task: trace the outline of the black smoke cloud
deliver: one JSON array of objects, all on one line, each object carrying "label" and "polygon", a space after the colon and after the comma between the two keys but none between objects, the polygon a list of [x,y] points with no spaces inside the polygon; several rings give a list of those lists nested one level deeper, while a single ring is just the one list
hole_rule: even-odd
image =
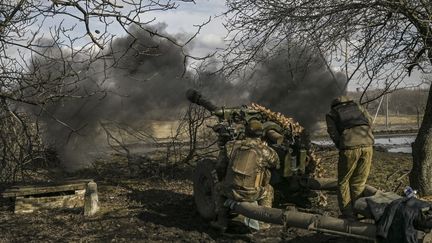
[{"label": "black smoke cloud", "polygon": [[[344,76],[338,73],[333,76],[321,58],[303,48],[299,48],[286,52],[280,51],[279,55],[269,58],[268,62],[259,65],[251,80],[232,80],[221,73],[214,74],[217,64],[207,66],[199,70],[194,76],[188,71],[184,77],[180,77],[184,70],[184,55],[181,49],[167,40],[153,36],[133,26],[129,31],[134,37],[129,36],[115,39],[109,53],[111,58],[91,63],[84,61],[73,64],[74,72],[78,72],[81,80],[77,82],[65,78],[61,82],[69,82],[75,96],[80,94],[86,98],[74,99],[62,99],[44,106],[41,118],[44,124],[45,142],[54,146],[67,168],[73,169],[88,164],[93,159],[92,154],[106,151],[106,135],[100,126],[100,122],[110,121],[140,128],[145,127],[149,120],[173,120],[178,119],[182,109],[188,105],[185,95],[185,90],[191,87],[198,88],[219,106],[236,106],[253,102],[264,105],[273,110],[281,112],[296,119],[310,129],[327,109],[332,97],[341,94],[340,87],[344,80]],[[61,70],[61,64],[41,65],[40,70],[46,74],[46,79],[61,80],[53,78],[57,70]],[[161,24],[153,27],[158,33],[169,35],[164,31],[165,25]],[[48,50],[52,56],[60,55],[54,50]],[[48,95],[59,91],[55,89],[44,93]],[[77,130],[72,133],[71,128]],[[58,121],[64,122],[67,126]]]},{"label": "black smoke cloud", "polygon": [[316,54],[313,49],[306,47],[296,47],[292,46],[288,49],[281,48],[277,53],[278,54],[268,59],[266,62],[259,65],[249,82],[250,92],[250,101],[263,105],[274,111],[280,112],[290,117],[292,117],[309,130],[313,129],[319,119],[323,118],[325,114],[329,109],[329,105],[332,99],[337,96],[343,94],[343,89],[346,79],[344,74],[330,70],[321,56]]},{"label": "black smoke cloud", "polygon": [[[72,92],[74,96],[81,96],[85,98],[62,99],[44,106],[41,118],[45,127],[45,142],[55,147],[66,167],[72,169],[88,164],[93,159],[92,154],[105,151],[107,146],[106,135],[100,126],[101,122],[113,122],[139,128],[145,127],[149,120],[176,120],[179,116],[179,110],[187,105],[184,95],[186,89],[192,85],[189,78],[181,76],[184,70],[184,55],[180,48],[166,39],[155,37],[137,28],[132,27],[129,31],[134,37],[130,36],[115,39],[107,59],[96,62],[77,65],[70,67],[83,78],[79,81],[65,79],[61,81],[71,84],[68,86],[76,88]],[[50,73],[51,77],[60,66],[46,63],[40,67],[43,73]],[[168,35],[164,30],[166,26],[161,24],[153,27],[158,33]],[[47,50],[50,55],[57,55],[54,51]]]},{"label": "black smoke cloud", "polygon": [[[179,107],[185,105],[184,93],[191,81],[186,77],[181,77],[185,67],[184,60],[184,55],[179,47],[176,46],[168,40],[154,37],[147,33],[137,28],[133,28],[131,32],[134,37],[130,36],[118,39],[113,43],[114,57],[119,60],[114,69],[110,69],[107,80],[103,80],[103,87],[111,91],[115,100],[106,99],[109,100],[101,113],[105,113],[108,109],[112,110],[113,116],[120,121],[141,122],[144,118],[149,119],[165,119],[174,114]],[[163,23],[155,27],[157,32],[169,36],[164,30],[166,26]],[[134,43],[131,48],[131,43]]]},{"label": "black smoke cloud", "polygon": [[197,71],[197,76],[194,80],[193,88],[200,90],[200,91],[216,105],[219,106],[231,107],[249,103],[249,92],[248,88],[244,86],[244,82],[233,82],[232,79],[226,76],[222,72],[217,72],[219,64],[217,60],[212,59],[207,61],[205,65]]}]

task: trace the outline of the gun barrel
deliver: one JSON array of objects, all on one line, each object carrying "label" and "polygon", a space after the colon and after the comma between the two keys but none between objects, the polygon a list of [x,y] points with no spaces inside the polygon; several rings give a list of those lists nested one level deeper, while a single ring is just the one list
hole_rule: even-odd
[{"label": "gun barrel", "polygon": [[198,91],[194,89],[188,89],[186,92],[186,96],[189,101],[193,103],[201,106],[208,110],[208,111],[213,112],[219,108],[211,102],[208,98],[204,96]]},{"label": "gun barrel", "polygon": [[240,214],[252,219],[270,223],[284,225],[292,227],[301,228],[319,232],[352,237],[361,239],[374,240],[376,239],[376,226],[371,223],[355,222],[328,216],[280,209],[274,208],[270,208],[259,206],[249,202],[236,202],[232,207],[231,212]]}]

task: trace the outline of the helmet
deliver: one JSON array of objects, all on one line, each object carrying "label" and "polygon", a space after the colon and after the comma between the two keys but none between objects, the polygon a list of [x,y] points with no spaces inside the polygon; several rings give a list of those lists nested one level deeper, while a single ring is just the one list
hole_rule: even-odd
[{"label": "helmet", "polygon": [[253,137],[259,137],[263,135],[263,125],[259,120],[255,119],[250,119],[246,125],[246,136]]},{"label": "helmet", "polygon": [[331,107],[333,107],[339,104],[344,103],[351,101],[353,101],[353,99],[352,98],[348,96],[343,95],[341,96],[340,96],[334,99],[333,100],[331,103]]}]

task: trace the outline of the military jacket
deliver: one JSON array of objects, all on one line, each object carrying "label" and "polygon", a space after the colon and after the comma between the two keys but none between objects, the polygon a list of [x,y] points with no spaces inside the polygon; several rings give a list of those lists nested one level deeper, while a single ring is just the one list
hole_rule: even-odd
[{"label": "military jacket", "polygon": [[[362,125],[350,126],[347,128],[343,127],[343,125],[338,122],[339,116],[337,109],[332,108],[330,112],[326,115],[327,131],[330,137],[333,141],[338,149],[349,149],[361,147],[369,146],[373,145],[374,141],[372,130],[370,125]],[[369,114],[366,109],[361,106],[356,104],[359,110],[364,116],[368,121],[369,124],[372,124],[372,120]],[[360,124],[364,123],[361,120],[359,123]]]},{"label": "military jacket", "polygon": [[269,183],[270,175],[269,168],[279,168],[279,159],[277,153],[258,138],[247,138],[244,140],[239,140],[231,141],[226,144],[226,155],[229,162],[228,163],[226,174],[224,181],[224,189],[226,196],[238,201],[254,201],[259,199],[262,195],[265,186]]}]

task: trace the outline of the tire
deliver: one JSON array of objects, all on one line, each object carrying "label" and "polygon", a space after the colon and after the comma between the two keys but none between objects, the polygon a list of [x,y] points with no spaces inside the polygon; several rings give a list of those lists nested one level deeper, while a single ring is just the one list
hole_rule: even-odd
[{"label": "tire", "polygon": [[215,170],[216,161],[212,159],[204,159],[198,162],[194,172],[193,181],[193,195],[197,210],[203,219],[211,221],[215,219],[217,215],[216,210],[216,199],[215,182],[212,175],[212,171]]}]

